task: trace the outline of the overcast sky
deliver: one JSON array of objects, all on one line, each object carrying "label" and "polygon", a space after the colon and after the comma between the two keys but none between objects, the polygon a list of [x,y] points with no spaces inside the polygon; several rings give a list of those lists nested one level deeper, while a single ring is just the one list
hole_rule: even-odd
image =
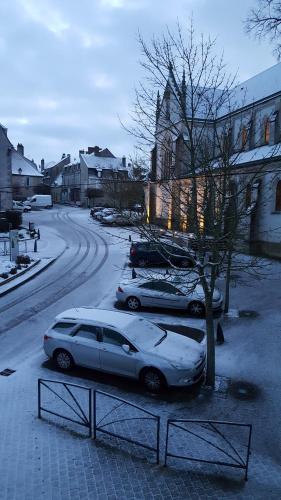
[{"label": "overcast sky", "polygon": [[237,71],[241,82],[276,63],[269,45],[252,40],[244,33],[243,20],[256,0],[0,0],[0,59],[1,63],[0,82],[0,122],[8,128],[9,137],[14,145],[21,141],[25,147],[25,154],[37,162],[43,157],[48,161],[59,159],[63,153],[70,153],[78,158],[78,150],[94,144],[109,148],[116,156],[129,155],[133,150],[133,141],[120,126],[118,116],[124,120],[128,117],[134,96],[134,88],[138,83],[140,72],[138,61],[140,55],[137,39],[138,29],[148,41],[155,34],[161,34],[166,25],[173,27],[178,17],[182,23],[193,13],[196,29],[217,37],[218,49],[224,48],[225,57],[231,71]]}]

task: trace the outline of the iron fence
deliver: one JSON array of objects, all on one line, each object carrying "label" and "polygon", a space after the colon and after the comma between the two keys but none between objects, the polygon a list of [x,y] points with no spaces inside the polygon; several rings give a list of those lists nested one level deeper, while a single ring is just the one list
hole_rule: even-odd
[{"label": "iron fence", "polygon": [[[160,431],[160,417],[134,404],[116,396],[98,390],[94,390],[94,397],[93,428],[93,438],[96,439],[97,431],[123,440],[127,442],[141,447],[156,453],[156,461],[158,465],[159,463]],[[130,434],[137,431],[136,424],[144,421],[150,421],[155,422],[155,427],[154,431],[148,430],[149,440],[151,442],[152,435],[154,435],[155,446],[148,444],[124,434],[127,430]],[[98,401],[100,397],[111,401],[118,402],[115,406],[107,408],[106,411],[97,422],[97,413],[99,408]],[[135,416],[127,415],[123,408],[132,410],[132,407],[135,412]],[[123,413],[122,418],[118,418],[118,412],[122,407]],[[114,413],[117,417],[109,421],[106,419]],[[135,424],[133,430],[130,426],[128,429],[128,422],[132,422]],[[102,408],[104,409],[107,405],[103,404]],[[143,426],[140,432],[144,432]],[[145,416],[140,416],[141,414],[145,414]]]},{"label": "iron fence", "polygon": [[[38,418],[42,418],[40,413],[43,411],[47,413],[75,423],[88,429],[89,437],[92,435],[92,391],[90,388],[74,384],[46,379],[38,379]],[[78,418],[71,418],[71,416],[67,416],[66,413],[62,414],[42,406],[42,387],[45,387],[49,392],[55,396],[54,400],[62,402],[64,409],[70,410],[70,414],[75,416]],[[74,395],[74,391],[81,393],[82,390],[86,394],[87,410],[82,407],[81,401],[78,400],[78,394]],[[63,389],[63,394],[59,393],[58,390],[54,390],[53,386],[58,386]]]},{"label": "iron fence", "polygon": [[[251,443],[252,425],[233,422],[203,420],[181,419],[168,419],[167,423],[165,453],[165,467],[167,464],[167,458],[170,457],[205,463],[226,466],[245,470],[245,480],[248,480],[248,468]],[[173,449],[182,448],[187,449],[190,454],[188,455],[170,451],[170,447],[174,444]],[[245,432],[245,443],[240,443],[241,433],[242,428]],[[185,442],[182,436],[182,433],[187,434],[189,439],[185,447]],[[172,434],[171,429],[181,432],[181,437]],[[228,436],[226,430],[231,428],[232,435]],[[204,456],[199,456],[201,451]],[[174,442],[171,441],[174,436]]]}]

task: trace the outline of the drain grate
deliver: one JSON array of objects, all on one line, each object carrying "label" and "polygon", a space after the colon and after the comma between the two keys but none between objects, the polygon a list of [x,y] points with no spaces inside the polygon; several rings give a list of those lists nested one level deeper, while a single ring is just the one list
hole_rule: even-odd
[{"label": "drain grate", "polygon": [[8,376],[14,373],[17,370],[13,370],[9,368],[6,368],[6,369],[0,372],[0,375],[4,376]]}]

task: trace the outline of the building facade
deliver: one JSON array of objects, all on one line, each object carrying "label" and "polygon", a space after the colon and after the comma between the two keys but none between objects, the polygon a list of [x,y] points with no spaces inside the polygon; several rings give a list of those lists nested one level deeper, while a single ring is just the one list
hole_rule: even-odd
[{"label": "building facade", "polygon": [[7,129],[0,124],[0,210],[7,210],[12,208],[12,175],[11,152],[13,147],[9,140],[7,136]]},{"label": "building facade", "polygon": [[[248,209],[243,225],[243,239],[248,250],[272,256],[281,256],[281,62],[236,87],[233,91],[235,105],[230,111],[222,104],[214,119],[207,116],[204,106],[198,107],[194,126],[201,130],[204,120],[204,139],[210,151],[214,167],[221,152],[221,143],[227,143],[230,148],[233,173],[233,183],[237,192],[241,191],[244,199],[240,200]],[[155,143],[152,155],[150,181],[146,189],[146,206],[150,221],[173,229],[190,230],[187,222],[179,210],[181,203],[186,201],[178,200],[175,204],[173,196],[169,200],[167,185],[172,183],[171,190],[186,186],[187,192],[190,181],[188,153],[190,144],[186,123],[182,118],[177,91],[178,87],[171,69],[162,100],[157,103]],[[188,88],[184,75],[181,84],[182,96]],[[250,184],[250,180],[256,171],[256,182]],[[186,107],[187,116],[189,111],[187,102]],[[246,189],[240,190],[241,185]]]},{"label": "building facade", "polygon": [[34,161],[29,159],[24,156],[24,148],[22,144],[17,144],[17,151],[13,148],[11,152],[12,176],[12,181],[13,199],[19,201],[24,200],[29,197],[35,194],[39,194],[39,192],[43,184],[43,175],[39,171]]},{"label": "building facade", "polygon": [[87,207],[95,205],[114,205],[114,190],[111,186],[118,185],[119,180],[120,181],[128,178],[128,171],[126,165],[126,158],[117,158],[106,148],[96,147],[88,147],[87,151],[79,150],[79,160],[71,159],[70,155],[64,155],[60,162],[47,166],[45,170],[44,182],[50,186],[54,201],[60,203],[72,203]]}]

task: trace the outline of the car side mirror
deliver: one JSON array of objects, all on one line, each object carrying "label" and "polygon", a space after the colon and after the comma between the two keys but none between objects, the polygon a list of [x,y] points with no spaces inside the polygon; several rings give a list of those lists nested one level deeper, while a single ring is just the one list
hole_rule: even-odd
[{"label": "car side mirror", "polygon": [[130,353],[130,349],[129,345],[125,344],[124,345],[123,343],[122,348],[126,354],[129,354]]}]

